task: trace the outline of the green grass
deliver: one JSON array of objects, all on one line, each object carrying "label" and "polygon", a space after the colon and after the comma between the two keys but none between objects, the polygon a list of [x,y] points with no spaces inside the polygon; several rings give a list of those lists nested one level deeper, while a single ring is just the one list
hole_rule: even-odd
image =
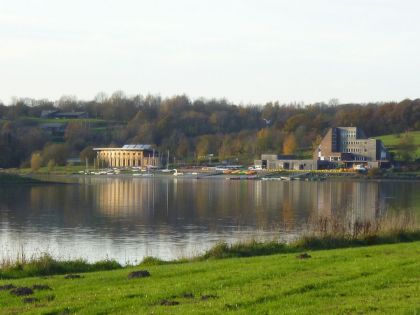
[{"label": "green grass", "polygon": [[14,174],[4,173],[0,173],[0,185],[7,185],[14,184],[12,185],[32,184],[40,184],[45,183],[42,181],[37,179],[26,177],[21,176]]},{"label": "green grass", "polygon": [[[209,260],[233,258],[239,258],[303,252],[309,250],[318,250],[368,246],[420,241],[420,230],[408,226],[404,229],[400,228],[394,231],[384,232],[379,231],[375,234],[365,229],[374,227],[369,223],[360,226],[358,234],[350,234],[336,229],[333,233],[328,227],[323,231],[313,232],[291,243],[284,243],[277,241],[260,241],[252,240],[229,244],[225,242],[219,242],[201,255],[168,261],[149,256],[144,258],[141,265],[146,266],[186,263]],[[89,263],[82,259],[70,260],[58,260],[45,253],[28,258],[22,253],[16,257],[4,258],[0,263],[0,279],[14,279],[35,276],[43,276],[79,272],[85,272],[118,269],[123,267],[115,261],[106,260],[93,263]],[[394,221],[393,225],[398,225],[398,221]],[[335,224],[334,221],[327,224]],[[333,225],[335,229],[339,225]]]},{"label": "green grass", "polygon": [[[44,174],[63,175],[77,173],[80,171],[84,171],[87,167],[84,165],[67,165],[65,166],[55,166],[51,171],[46,167],[41,167],[38,171],[34,171],[30,168],[9,169],[6,171],[24,175],[30,174],[33,175],[39,174],[42,175]],[[92,169],[92,164],[91,167]]]},{"label": "green grass", "polygon": [[[384,143],[385,147],[389,148],[391,152],[395,152],[397,147],[400,140],[400,136],[399,138],[396,134],[391,134],[389,135],[384,135],[376,137],[374,138],[380,139]],[[417,147],[417,149],[415,153],[416,158],[420,157],[420,131],[410,131],[412,132],[407,132],[414,137],[414,143]],[[402,133],[399,135],[401,136],[404,134]]]},{"label": "green grass", "polygon": [[1,262],[0,279],[12,279],[28,277],[41,276],[56,275],[69,273],[98,271],[118,269],[123,268],[120,264],[113,260],[106,260],[93,263],[89,263],[82,259],[63,261],[57,260],[47,254],[43,254],[39,257],[27,260],[24,258],[19,259],[18,262],[5,260]]},{"label": "green grass", "polygon": [[[85,273],[81,279],[64,279],[63,275],[44,278],[33,277],[14,280],[0,281],[0,286],[11,283],[16,286],[32,286],[36,284],[48,285],[52,290],[35,291],[34,297],[40,300],[34,303],[23,303],[23,297],[12,296],[8,291],[0,291],[0,313],[5,314],[204,314],[317,314],[418,314],[420,310],[420,242],[357,248],[318,251],[308,252],[312,257],[308,259],[299,259],[293,254],[212,260],[179,264],[150,265],[112,271]],[[151,273],[151,277],[128,280],[127,276],[130,271],[146,269]],[[163,299],[179,302],[179,305],[169,306],[159,305]],[[193,298],[183,296],[187,293],[193,293]],[[203,294],[213,296],[207,299],[202,299]]]},{"label": "green grass", "polygon": [[101,119],[91,118],[65,118],[61,119],[49,118],[29,117],[20,117],[19,120],[24,121],[33,122],[41,124],[48,123],[63,123],[74,122],[87,123],[91,123],[100,125],[104,125],[110,123],[114,123],[114,121],[109,121]]}]

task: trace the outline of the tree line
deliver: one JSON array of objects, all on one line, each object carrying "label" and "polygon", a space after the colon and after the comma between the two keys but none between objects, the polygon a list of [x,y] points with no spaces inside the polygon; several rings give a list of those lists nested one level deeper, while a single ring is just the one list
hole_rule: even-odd
[{"label": "tree line", "polygon": [[[155,145],[158,151],[163,152],[170,151],[173,158],[180,160],[195,160],[206,159],[210,153],[220,160],[231,160],[247,162],[266,152],[273,153],[296,154],[303,157],[309,155],[329,127],[340,126],[357,126],[362,128],[369,137],[415,130],[420,130],[420,99],[411,100],[407,99],[400,102],[357,104],[317,103],[304,106],[300,104],[281,104],[277,102],[270,102],[263,105],[251,104],[246,106],[231,103],[223,99],[200,99],[192,100],[184,94],[167,98],[150,95],[127,96],[121,92],[116,92],[110,96],[100,93],[93,100],[83,101],[71,96],[65,96],[54,102],[44,99],[15,99],[11,105],[0,104],[0,167],[17,167],[30,165],[32,154],[37,154],[38,162],[43,165],[50,163],[65,164],[68,157],[82,156],[92,159],[91,146],[120,146],[127,143],[149,143]],[[39,118],[43,110],[80,111],[87,112],[90,119],[67,120],[64,134],[58,139],[40,128],[46,121]]]}]

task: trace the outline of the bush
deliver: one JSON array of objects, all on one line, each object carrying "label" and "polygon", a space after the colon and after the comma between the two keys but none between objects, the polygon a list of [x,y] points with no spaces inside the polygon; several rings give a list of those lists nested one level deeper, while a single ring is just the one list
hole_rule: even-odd
[{"label": "bush", "polygon": [[56,165],[54,160],[49,160],[48,164],[47,165],[48,171],[50,172],[54,169]]},{"label": "bush", "polygon": [[153,266],[154,265],[161,265],[167,263],[167,262],[158,258],[150,256],[145,256],[140,264],[141,265]]},{"label": "bush", "polygon": [[34,171],[38,171],[42,165],[42,158],[40,153],[33,153],[31,157],[30,166],[31,164],[31,170]]},{"label": "bush", "polygon": [[241,242],[229,245],[225,242],[221,242],[215,245],[202,256],[203,259],[215,258],[219,259],[222,258],[245,257],[258,256],[274,254],[281,253],[292,252],[296,251],[296,249],[287,245],[287,244],[275,241],[267,242],[261,242],[254,240],[246,242]]},{"label": "bush", "polygon": [[42,157],[44,161],[47,161],[54,160],[57,165],[65,165],[68,157],[68,150],[66,145],[64,144],[47,144],[44,148],[42,153]]}]

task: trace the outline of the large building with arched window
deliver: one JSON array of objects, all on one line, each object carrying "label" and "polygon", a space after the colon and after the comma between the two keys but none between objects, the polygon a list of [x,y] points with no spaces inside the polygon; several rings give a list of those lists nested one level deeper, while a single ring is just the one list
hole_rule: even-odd
[{"label": "large building with arched window", "polygon": [[157,152],[153,149],[151,145],[145,144],[131,144],[129,145],[125,145],[120,148],[93,148],[97,153],[97,158],[99,162],[99,165],[103,165],[109,167],[115,167],[119,168],[128,167],[160,167],[160,159]]}]

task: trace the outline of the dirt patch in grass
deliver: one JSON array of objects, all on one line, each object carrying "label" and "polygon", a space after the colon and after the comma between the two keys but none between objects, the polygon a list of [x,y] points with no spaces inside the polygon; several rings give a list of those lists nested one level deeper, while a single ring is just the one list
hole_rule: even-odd
[{"label": "dirt patch in grass", "polygon": [[189,292],[182,294],[181,297],[186,298],[190,298],[190,299],[194,298],[194,294]]},{"label": "dirt patch in grass", "polygon": [[225,304],[225,308],[228,310],[236,310],[240,307],[236,304],[235,305],[229,304]]},{"label": "dirt patch in grass", "polygon": [[162,299],[164,300],[161,300],[159,304],[163,306],[173,306],[181,304],[177,301],[173,300]]},{"label": "dirt patch in grass", "polygon": [[67,315],[72,313],[76,311],[75,310],[68,308],[63,308],[65,309],[52,311],[50,312],[44,313],[44,315]]},{"label": "dirt patch in grass", "polygon": [[209,295],[203,295],[201,296],[201,300],[204,300],[202,301],[206,300],[219,298],[217,296],[212,294],[207,294]]},{"label": "dirt patch in grass", "polygon": [[78,279],[82,278],[82,276],[78,274],[68,274],[63,278],[68,279]]},{"label": "dirt patch in grass", "polygon": [[303,253],[298,255],[297,254],[296,258],[301,259],[307,259],[312,258],[310,257],[312,256],[307,253]]},{"label": "dirt patch in grass", "polygon": [[146,270],[141,270],[137,271],[134,271],[129,273],[128,278],[129,279],[142,278],[146,277],[150,277],[150,273]]},{"label": "dirt patch in grass", "polygon": [[17,287],[12,284],[5,284],[7,285],[0,286],[0,291],[6,291],[11,290],[16,288]]},{"label": "dirt patch in grass", "polygon": [[16,288],[11,290],[10,293],[17,296],[21,296],[32,295],[34,292],[31,288],[27,287],[18,287]]},{"label": "dirt patch in grass", "polygon": [[32,286],[32,289],[35,290],[52,290],[51,287],[50,287],[47,285],[40,284],[36,284]]}]

